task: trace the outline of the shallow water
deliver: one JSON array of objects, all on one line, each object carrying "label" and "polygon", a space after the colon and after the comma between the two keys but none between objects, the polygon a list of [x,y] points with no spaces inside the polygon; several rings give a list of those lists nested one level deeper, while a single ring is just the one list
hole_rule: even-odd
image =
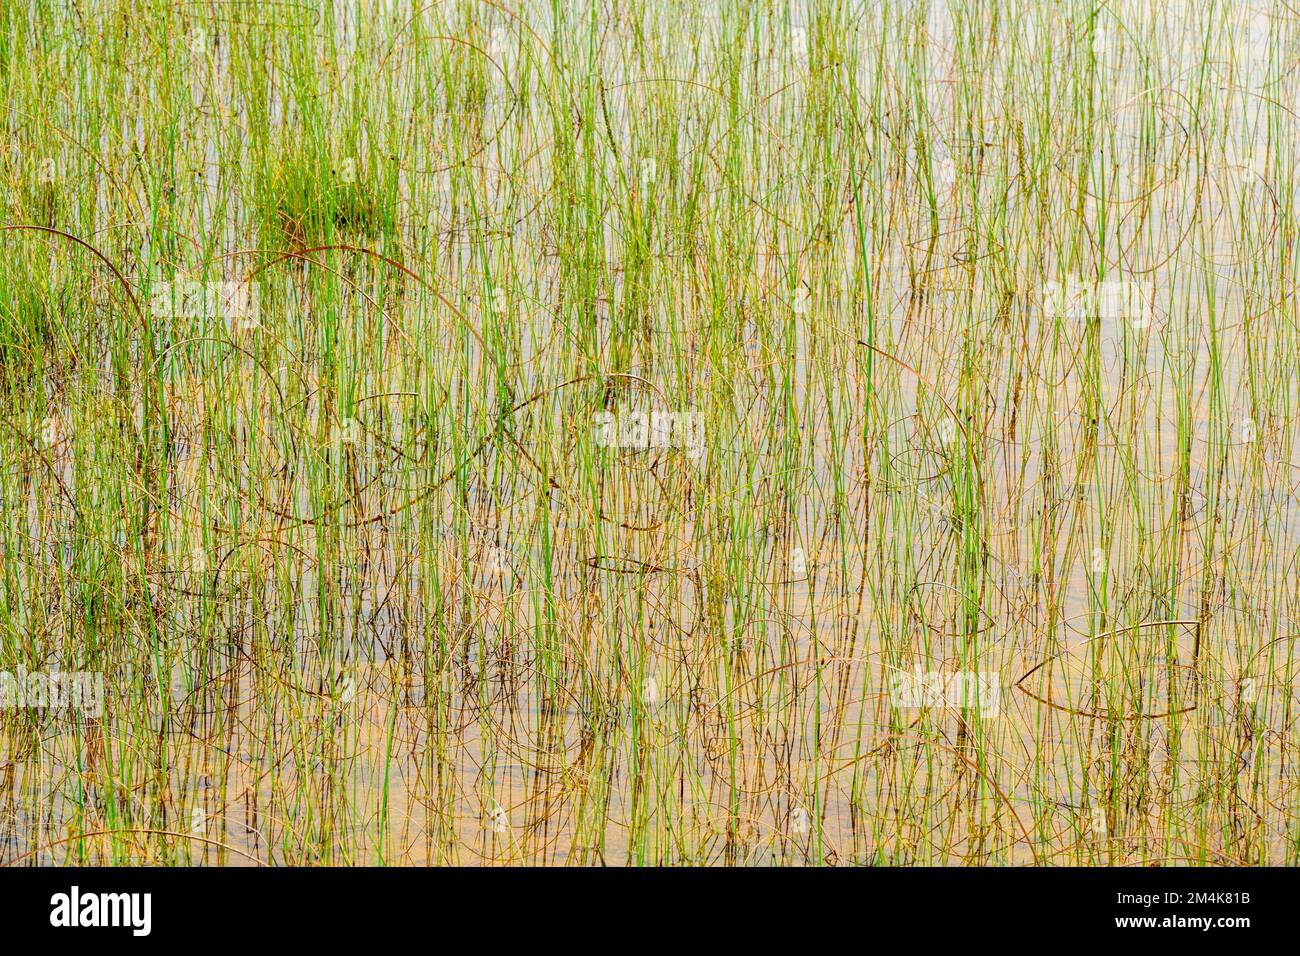
[{"label": "shallow water", "polygon": [[[1294,429],[1289,383],[1295,336],[1285,232],[1292,188],[1277,112],[1229,89],[1171,40],[1152,74],[1130,71],[1137,45],[1120,40],[1092,123],[1039,113],[1080,74],[1079,33],[1040,13],[1007,51],[976,21],[929,9],[926,70],[876,60],[920,28],[903,6],[854,8],[836,41],[857,48],[860,111],[826,106],[826,69],[783,44],[820,35],[811,9],[750,25],[753,63],[731,76],[723,68],[738,22],[705,16],[683,37],[672,4],[638,10],[665,77],[626,61],[622,18],[600,31],[601,67],[591,81],[539,7],[522,15],[537,37],[496,16],[472,31],[453,10],[420,13],[426,34],[489,39],[509,77],[571,63],[519,104],[492,69],[477,94],[449,84],[400,5],[378,5],[362,22],[339,4],[310,28],[341,116],[347,82],[381,59],[389,81],[370,90],[359,172],[397,190],[397,234],[345,237],[409,268],[335,250],[272,262],[253,207],[251,135],[230,135],[219,102],[247,121],[227,24],[211,22],[203,66],[187,72],[185,241],[164,242],[133,223],[150,193],[110,154],[136,201],[82,206],[67,225],[119,237],[137,290],[147,263],[258,282],[262,325],[241,331],[219,317],[163,319],[164,359],[121,364],[109,324],[84,329],[78,361],[47,368],[31,429],[3,444],[5,568],[5,662],[102,668],[108,689],[102,717],[16,712],[0,717],[0,861],[274,863],[986,863],[1295,862]],[[593,416],[621,404],[703,416],[705,451],[598,449]],[[166,501],[141,535],[142,480],[121,420],[143,426],[147,369],[166,377]],[[993,698],[899,705],[898,678],[988,674]],[[271,134],[293,143],[305,106],[279,81],[267,92]],[[592,125],[575,139],[599,161],[567,167],[556,138],[575,115]],[[1262,169],[1222,144],[1257,140],[1260,116],[1273,125]],[[69,436],[34,455],[26,436],[55,415]],[[933,207],[916,130],[938,135]],[[1102,294],[1116,280],[1142,289],[1137,316]],[[860,232],[853,197],[857,163],[873,171]],[[122,140],[160,134],[154,117],[121,117]],[[1050,308],[1049,282],[1082,288],[1070,309]],[[675,235],[690,203],[711,227]],[[98,284],[86,295],[111,312],[114,290]],[[286,30],[306,8],[269,8]]]}]

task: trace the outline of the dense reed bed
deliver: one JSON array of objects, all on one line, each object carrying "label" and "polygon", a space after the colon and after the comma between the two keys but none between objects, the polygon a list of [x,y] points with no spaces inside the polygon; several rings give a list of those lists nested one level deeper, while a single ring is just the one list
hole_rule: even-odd
[{"label": "dense reed bed", "polygon": [[1296,864],[1297,858],[1297,485],[1296,114],[1300,16],[1282,4],[897,2],[311,3],[279,2],[0,4],[0,475],[0,864]]}]

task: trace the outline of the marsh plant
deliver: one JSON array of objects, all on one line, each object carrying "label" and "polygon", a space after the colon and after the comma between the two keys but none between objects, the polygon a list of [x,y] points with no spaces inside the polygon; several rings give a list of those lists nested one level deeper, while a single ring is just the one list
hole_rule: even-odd
[{"label": "marsh plant", "polygon": [[1256,865],[1300,863],[1297,520],[1300,327],[1296,294],[1300,15],[1285,5],[993,0],[517,2],[207,4],[95,0],[0,5],[0,662],[5,700],[47,695],[54,672],[97,675],[88,706],[0,706],[0,864]]}]

